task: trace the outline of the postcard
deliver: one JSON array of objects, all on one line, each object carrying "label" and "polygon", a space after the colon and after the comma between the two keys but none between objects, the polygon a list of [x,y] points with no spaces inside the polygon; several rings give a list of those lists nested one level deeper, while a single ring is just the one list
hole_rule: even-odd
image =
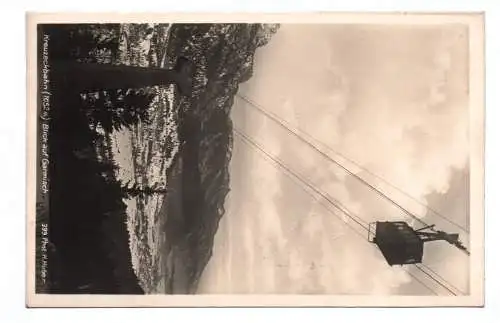
[{"label": "postcard", "polygon": [[479,13],[337,13],[279,14],[197,14],[27,13],[28,62],[27,261],[27,306],[32,307],[343,306],[484,306],[484,15]]}]

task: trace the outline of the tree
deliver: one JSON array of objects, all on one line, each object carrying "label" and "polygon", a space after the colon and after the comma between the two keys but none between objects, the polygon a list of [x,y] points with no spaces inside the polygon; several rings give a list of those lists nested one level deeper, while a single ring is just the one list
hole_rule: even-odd
[{"label": "tree", "polygon": [[[105,89],[137,89],[150,86],[161,85],[177,84],[181,93],[187,95],[191,90],[191,78],[193,67],[190,61],[183,57],[179,58],[174,69],[120,65],[116,65],[116,55],[119,46],[120,30],[120,24],[55,24],[44,27],[51,36],[50,56],[51,60],[51,80],[59,86],[65,86],[66,90],[78,92],[89,91],[97,91]],[[151,32],[149,24],[143,24],[147,32]]]},{"label": "tree", "polygon": [[95,127],[99,124],[107,132],[111,132],[115,130],[119,131],[124,127],[129,129],[140,122],[149,123],[149,107],[154,97],[152,93],[141,90],[119,90],[115,91],[100,91],[85,95],[84,100],[84,108],[88,117]]},{"label": "tree", "polygon": [[49,46],[50,56],[53,61],[61,61],[70,60],[89,63],[111,63],[114,59],[114,55],[118,49],[120,24],[55,24],[45,26],[44,30],[51,35],[51,45]]},{"label": "tree", "polygon": [[130,182],[125,183],[127,184],[122,184],[121,187],[123,194],[126,198],[131,198],[141,196],[150,196],[156,194],[163,194],[167,193],[167,189],[165,188],[160,188],[158,187],[158,183],[156,183],[151,186],[142,186],[135,183],[131,186],[129,186]]},{"label": "tree", "polygon": [[190,61],[181,57],[178,61],[174,69],[169,69],[153,67],[146,67],[78,62],[74,60],[61,60],[57,61],[52,64],[52,77],[57,84],[64,87],[69,91],[77,92],[106,90],[131,89],[138,89],[150,86],[176,84],[181,94],[186,95],[190,94],[191,88],[193,67]]}]

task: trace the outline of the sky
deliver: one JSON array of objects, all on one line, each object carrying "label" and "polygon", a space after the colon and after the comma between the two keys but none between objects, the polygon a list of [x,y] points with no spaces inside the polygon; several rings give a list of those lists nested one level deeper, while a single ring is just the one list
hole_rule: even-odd
[{"label": "sky", "polygon": [[[464,243],[468,243],[468,39],[466,26],[457,25],[427,26],[333,25],[283,25],[267,46],[257,50],[253,77],[240,87],[239,94],[275,115],[322,150],[428,223],[435,223],[438,229],[460,233]],[[243,138],[236,135],[230,169],[231,191],[226,201],[226,210],[215,239],[214,253],[201,279],[199,293],[214,293],[393,294],[428,295],[440,290],[414,268],[389,267],[377,249],[367,241],[366,232],[273,162]],[[364,222],[387,220],[406,220],[417,226],[399,210],[364,185],[259,112],[243,99],[236,98],[232,113],[234,127],[313,186],[337,201]],[[424,264],[460,291],[468,291],[468,257],[444,242],[432,242],[425,246]]]}]

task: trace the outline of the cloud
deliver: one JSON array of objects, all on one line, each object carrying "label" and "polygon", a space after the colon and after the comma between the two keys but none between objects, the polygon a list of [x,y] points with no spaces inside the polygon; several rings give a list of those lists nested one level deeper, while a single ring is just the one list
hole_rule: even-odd
[{"label": "cloud", "polygon": [[[461,27],[425,28],[358,26],[303,26],[285,25],[265,48],[258,51],[253,78],[241,88],[241,92],[285,120],[290,126],[315,138],[323,150],[330,147],[355,161],[356,165],[338,156],[336,158],[421,217],[427,216],[427,209],[361,168],[366,168],[427,204],[428,194],[448,192],[453,171],[466,167],[468,157],[467,64],[465,31]],[[236,246],[245,243],[238,256],[233,249],[231,270],[240,274],[225,285],[228,292],[240,291],[292,293],[349,293],[388,294],[402,292],[407,284],[414,293],[429,292],[418,286],[403,269],[389,267],[374,247],[343,224],[348,219],[336,210],[337,217],[310,196],[311,191],[295,178],[288,176],[242,142],[236,141],[237,150],[233,155],[231,181],[234,186],[228,214],[221,220],[231,229],[232,235],[218,234],[210,270],[227,265],[227,258],[218,253],[217,245],[223,242]],[[387,219],[402,219],[401,211],[385,201],[310,148],[241,101],[237,101],[233,109],[233,121],[236,127],[245,131],[270,153],[278,157],[303,178],[328,195],[338,200],[366,222]],[[201,289],[209,292],[215,287],[206,274]],[[440,266],[439,270],[445,275],[453,269]],[[246,188],[244,192],[237,190],[243,182]]]}]

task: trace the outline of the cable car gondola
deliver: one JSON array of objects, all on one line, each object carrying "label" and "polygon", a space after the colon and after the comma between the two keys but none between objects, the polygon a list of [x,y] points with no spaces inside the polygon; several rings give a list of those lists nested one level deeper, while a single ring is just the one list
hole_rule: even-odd
[{"label": "cable car gondola", "polygon": [[460,249],[465,249],[460,241],[458,234],[451,234],[441,231],[434,230],[434,225],[427,226],[416,230],[411,227],[407,222],[401,221],[391,221],[379,222],[369,223],[368,234],[368,240],[377,245],[387,262],[390,266],[397,265],[405,265],[422,263],[425,242],[442,240],[446,241]]}]

